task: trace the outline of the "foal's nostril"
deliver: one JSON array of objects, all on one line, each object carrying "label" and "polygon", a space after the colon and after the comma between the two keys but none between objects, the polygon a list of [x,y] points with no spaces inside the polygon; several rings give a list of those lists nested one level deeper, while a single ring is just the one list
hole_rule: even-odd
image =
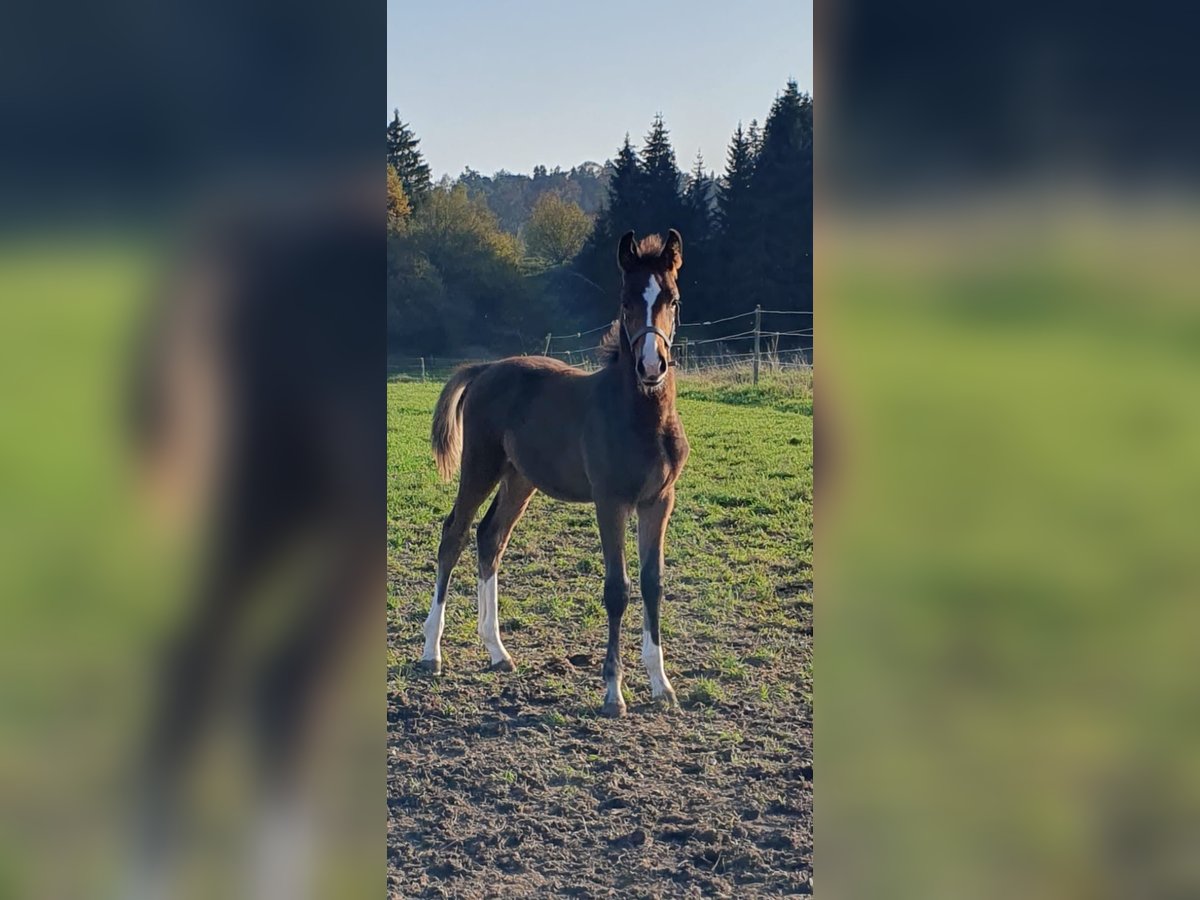
[{"label": "foal's nostril", "polygon": [[666,373],[668,366],[668,362],[664,356],[660,352],[658,355],[659,373]]},{"label": "foal's nostril", "polygon": [[640,377],[645,377],[646,374],[643,360],[638,359],[636,365],[636,370]]}]

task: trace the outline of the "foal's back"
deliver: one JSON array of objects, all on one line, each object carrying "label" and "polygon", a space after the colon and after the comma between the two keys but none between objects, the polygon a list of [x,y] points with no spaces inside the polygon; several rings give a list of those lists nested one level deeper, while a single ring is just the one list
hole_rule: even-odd
[{"label": "foal's back", "polygon": [[462,403],[465,452],[503,456],[499,464],[510,463],[538,489],[557,499],[584,503],[592,498],[583,452],[584,436],[594,405],[599,373],[590,376],[560,361],[545,357],[512,357],[484,366],[468,387]]}]

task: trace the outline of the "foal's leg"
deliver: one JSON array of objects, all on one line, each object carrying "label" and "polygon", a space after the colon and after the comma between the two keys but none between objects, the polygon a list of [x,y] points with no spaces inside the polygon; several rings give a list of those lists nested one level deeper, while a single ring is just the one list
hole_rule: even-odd
[{"label": "foal's leg", "polygon": [[444,626],[445,602],[449,588],[451,574],[467,542],[470,526],[479,507],[499,481],[502,459],[477,453],[471,454],[468,449],[464,449],[458,494],[451,512],[444,520],[437,558],[438,562],[435,588],[429,613],[423,628],[425,643],[422,658],[418,665],[423,671],[439,675],[442,667],[440,644]]},{"label": "foal's leg", "polygon": [[498,620],[498,567],[513,529],[527,507],[535,491],[534,485],[510,466],[502,478],[500,489],[476,531],[479,561],[478,602],[478,633],[489,653],[492,671],[512,671],[516,668],[501,641]]},{"label": "foal's leg", "polygon": [[606,716],[617,717],[624,715],[627,708],[621,693],[622,671],[620,656],[620,632],[622,618],[629,601],[630,585],[625,562],[625,529],[630,510],[626,505],[605,501],[597,501],[597,514],[605,566],[604,601],[608,618],[609,632],[607,651],[602,673],[606,686],[605,702],[601,712]]},{"label": "foal's leg", "polygon": [[661,580],[664,562],[665,531],[674,503],[674,492],[673,488],[660,499],[638,507],[638,543],[640,566],[640,584],[644,607],[642,660],[647,669],[653,698],[662,700],[672,706],[676,704],[675,693],[665,673],[660,633],[660,618]]}]

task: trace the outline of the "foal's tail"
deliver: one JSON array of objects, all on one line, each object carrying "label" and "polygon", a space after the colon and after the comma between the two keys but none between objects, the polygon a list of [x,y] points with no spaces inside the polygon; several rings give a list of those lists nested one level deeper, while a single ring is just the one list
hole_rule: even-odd
[{"label": "foal's tail", "polygon": [[431,431],[431,443],[440,478],[448,482],[459,469],[462,450],[462,398],[468,386],[489,364],[484,363],[464,366],[455,371],[444,387],[436,404]]}]

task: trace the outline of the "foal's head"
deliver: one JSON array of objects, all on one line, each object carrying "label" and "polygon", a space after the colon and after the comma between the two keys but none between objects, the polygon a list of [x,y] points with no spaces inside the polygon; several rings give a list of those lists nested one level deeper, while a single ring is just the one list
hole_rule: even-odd
[{"label": "foal's head", "polygon": [[677,230],[671,228],[665,241],[657,235],[651,235],[638,242],[632,230],[619,239],[618,260],[623,276],[620,322],[622,334],[630,349],[641,385],[646,389],[658,390],[666,383],[668,370],[671,361],[670,346],[675,334],[679,296],[676,277],[682,263],[682,238]]}]

